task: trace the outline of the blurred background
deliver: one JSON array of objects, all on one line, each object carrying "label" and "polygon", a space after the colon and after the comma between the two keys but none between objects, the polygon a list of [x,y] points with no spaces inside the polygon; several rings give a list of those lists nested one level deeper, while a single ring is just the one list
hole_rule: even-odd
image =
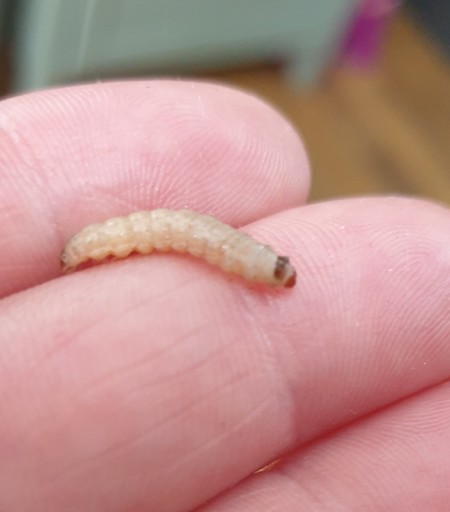
[{"label": "blurred background", "polygon": [[122,77],[192,77],[230,84],[257,94],[283,113],[301,133],[307,148],[314,173],[312,200],[321,200],[339,196],[393,193],[421,196],[450,204],[450,0],[251,0],[0,0],[0,93],[2,97],[28,91],[65,84]]}]

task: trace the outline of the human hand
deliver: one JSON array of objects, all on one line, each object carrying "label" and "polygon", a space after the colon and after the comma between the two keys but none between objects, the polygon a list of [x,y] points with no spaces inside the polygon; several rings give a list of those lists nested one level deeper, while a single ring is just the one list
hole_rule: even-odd
[{"label": "human hand", "polygon": [[[0,105],[0,422],[0,510],[5,512],[102,511],[214,512],[293,511],[448,511],[450,502],[450,213],[445,208],[418,200],[394,198],[347,199],[305,206],[309,183],[308,165],[301,145],[291,127],[267,106],[250,96],[213,85],[156,81],[79,86],[9,99]],[[228,223],[239,226],[290,257],[298,272],[296,288],[277,290],[254,287],[192,258],[169,254],[134,257],[61,277],[58,256],[67,238],[87,224],[142,209],[185,207],[212,214]],[[254,474],[260,467],[280,458],[271,470]]]}]

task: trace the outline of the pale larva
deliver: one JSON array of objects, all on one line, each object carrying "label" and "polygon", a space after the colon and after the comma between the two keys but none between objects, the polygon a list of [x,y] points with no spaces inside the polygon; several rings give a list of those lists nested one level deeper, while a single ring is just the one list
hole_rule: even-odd
[{"label": "pale larva", "polygon": [[225,224],[212,217],[184,209],[178,210],[157,209],[157,210],[136,212],[126,217],[113,218],[101,224],[89,225],[69,239],[61,255],[61,264],[63,271],[70,271],[88,260],[100,261],[110,256],[117,258],[124,258],[134,252],[147,254],[155,250],[162,252],[173,251],[190,254],[195,257],[203,258],[211,264],[217,265],[225,271],[240,275],[249,281],[276,286],[294,287],[297,274],[286,256],[278,256],[271,247],[259,243],[248,235]]}]

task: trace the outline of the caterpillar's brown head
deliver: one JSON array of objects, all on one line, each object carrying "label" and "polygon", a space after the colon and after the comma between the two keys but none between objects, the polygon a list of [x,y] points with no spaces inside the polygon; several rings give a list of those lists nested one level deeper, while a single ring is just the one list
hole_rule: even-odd
[{"label": "caterpillar's brown head", "polygon": [[279,256],[276,261],[274,272],[274,278],[277,284],[289,288],[293,287],[296,283],[296,272],[294,268],[290,263],[288,257],[284,256]]}]

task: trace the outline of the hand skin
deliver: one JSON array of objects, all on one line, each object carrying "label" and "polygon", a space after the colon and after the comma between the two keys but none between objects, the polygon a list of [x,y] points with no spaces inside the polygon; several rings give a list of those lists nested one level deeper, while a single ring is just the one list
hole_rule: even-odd
[{"label": "hand skin", "polygon": [[[214,85],[187,82],[149,81],[79,86],[11,98],[0,103],[0,510],[7,512],[149,512],[232,512],[336,512],[444,512],[450,509],[450,213],[446,208],[424,201],[401,198],[355,198],[305,206],[310,183],[306,154],[292,127],[268,106],[249,95]],[[299,272],[297,286],[289,291],[251,286],[192,258],[169,254],[134,257],[62,277],[57,258],[67,238],[87,224],[140,209],[185,207],[207,212],[246,230],[289,256]],[[275,459],[281,459],[270,471],[254,473]]]}]

